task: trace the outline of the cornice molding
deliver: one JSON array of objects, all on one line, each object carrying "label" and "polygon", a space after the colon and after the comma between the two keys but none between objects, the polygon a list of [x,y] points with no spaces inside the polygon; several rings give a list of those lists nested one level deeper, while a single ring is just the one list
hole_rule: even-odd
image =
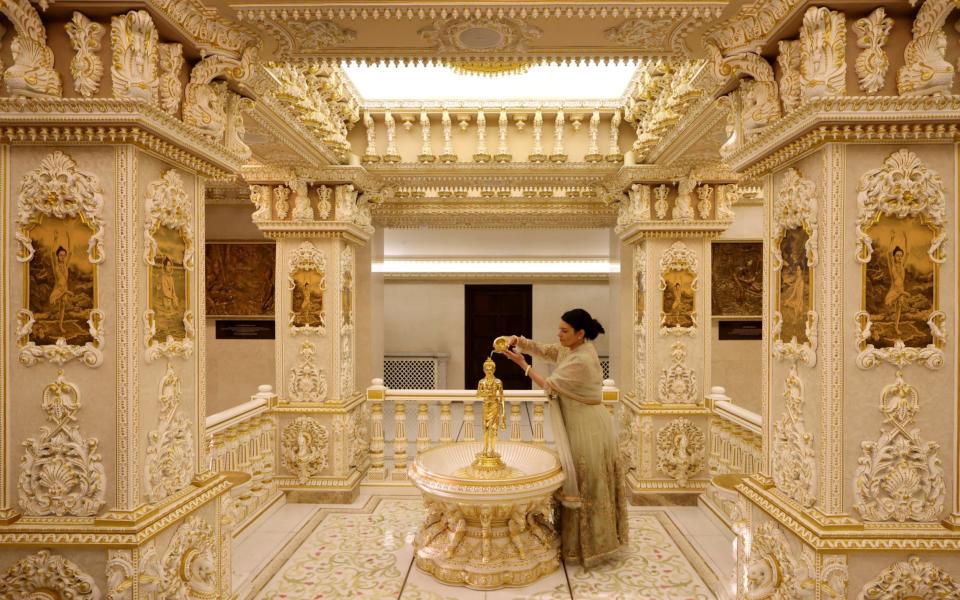
[{"label": "cornice molding", "polygon": [[317,221],[305,222],[283,221],[262,221],[255,223],[265,237],[273,239],[311,239],[315,238],[342,239],[360,245],[365,245],[370,238],[370,234],[359,227],[355,223],[342,221]]},{"label": "cornice molding", "polygon": [[332,165],[313,167],[308,167],[284,165],[248,165],[241,168],[241,177],[250,184],[271,184],[284,185],[293,180],[298,179],[310,184],[352,184],[363,193],[374,194],[379,193],[385,183],[381,178],[369,172],[364,166],[356,165]]},{"label": "cornice molding", "polygon": [[[718,104],[713,94],[705,93],[700,99],[684,116],[676,126],[672,127],[649,153],[647,157],[647,162],[669,165],[682,158],[689,148],[703,137],[704,133],[712,129],[718,122],[726,117],[726,112]],[[717,156],[719,159],[719,148]]]},{"label": "cornice molding", "polygon": [[722,184],[735,183],[741,180],[740,175],[723,165],[715,164],[704,164],[692,166],[684,165],[679,166],[647,165],[624,165],[617,173],[604,181],[604,186],[611,191],[625,191],[634,183],[653,185],[675,183],[681,179],[690,176],[696,179],[698,183]]},{"label": "cornice molding", "polygon": [[568,228],[572,229],[612,227],[617,214],[614,206],[600,203],[568,202],[555,199],[550,201],[480,202],[386,202],[373,209],[375,224],[380,227],[403,228],[429,227],[443,229],[495,229]]},{"label": "cornice molding", "polygon": [[147,103],[130,100],[91,98],[75,98],[32,100],[0,98],[0,127],[4,127],[3,139],[18,143],[50,144],[75,143],[131,143],[168,157],[213,179],[232,179],[243,163],[241,158],[213,140],[196,132],[178,119]]},{"label": "cornice molding", "polygon": [[727,157],[726,162],[733,169],[744,174],[747,179],[754,179],[770,171],[786,161],[823,143],[841,141],[853,143],[911,141],[947,141],[959,139],[957,116],[960,111],[960,96],[866,97],[849,97],[821,97],[810,100],[785,118],[766,128],[748,143]]},{"label": "cornice molding", "polygon": [[360,100],[364,109],[371,112],[390,110],[396,116],[405,112],[419,112],[424,111],[430,114],[439,114],[446,110],[452,115],[467,113],[474,116],[479,108],[494,114],[504,110],[510,115],[528,113],[539,110],[546,116],[561,110],[568,112],[582,111],[586,114],[596,110],[601,111],[601,117],[609,116],[622,107],[623,98],[548,100],[532,98],[502,100],[491,99],[409,100]]},{"label": "cornice molding", "polygon": [[642,239],[655,238],[701,238],[710,239],[718,237],[732,225],[732,221],[693,221],[689,222],[675,221],[646,221],[634,224],[623,230],[619,235],[624,244],[630,244]]}]

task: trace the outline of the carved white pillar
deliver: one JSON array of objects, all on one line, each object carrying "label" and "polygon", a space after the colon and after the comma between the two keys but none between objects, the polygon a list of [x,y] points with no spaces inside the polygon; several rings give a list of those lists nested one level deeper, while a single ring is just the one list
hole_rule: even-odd
[{"label": "carved white pillar", "polygon": [[399,162],[402,160],[398,152],[396,140],[396,122],[390,110],[384,112],[384,119],[386,130],[386,135],[387,139],[386,146],[386,152],[382,158],[384,162],[393,163]]},{"label": "carved white pillar", "polygon": [[604,158],[599,149],[599,134],[600,114],[599,110],[594,110],[591,116],[589,124],[589,145],[585,160],[588,162],[599,162]]},{"label": "carved white pillar", "polygon": [[542,111],[538,109],[535,113],[534,117],[532,134],[533,138],[533,144],[531,152],[528,157],[529,162],[543,162],[548,159],[543,150],[542,143],[542,136],[543,118]]},{"label": "carved white pillar", "polygon": [[611,118],[609,140],[609,148],[605,159],[610,162],[621,162],[623,159],[623,155],[619,147],[619,129],[621,122],[621,114],[620,110],[616,110],[613,114]]},{"label": "carved white pillar", "polygon": [[499,114],[498,129],[498,148],[497,153],[494,158],[498,162],[510,162],[512,158],[508,144],[508,139],[509,119],[506,110],[502,109]]},{"label": "carved white pillar", "polygon": [[489,162],[491,157],[487,150],[486,139],[486,124],[484,111],[480,109],[477,114],[476,127],[477,127],[476,140],[476,148],[473,156],[474,162]]},{"label": "carved white pillar", "polygon": [[443,149],[439,158],[441,162],[448,163],[457,161],[457,157],[453,150],[452,137],[452,122],[448,111],[445,108],[442,113],[441,119],[443,138]]},{"label": "carved white pillar", "polygon": [[554,126],[554,140],[553,151],[549,158],[553,162],[565,162],[567,158],[564,147],[564,138],[565,116],[562,109],[558,109],[555,117]]},{"label": "carved white pillar", "polygon": [[434,162],[436,158],[433,153],[431,142],[431,126],[429,117],[425,111],[421,111],[419,118],[420,122],[422,142],[421,149],[418,159],[419,162],[427,163]]},{"label": "carved white pillar", "polygon": [[374,119],[369,111],[364,111],[363,119],[366,135],[366,148],[362,160],[366,163],[376,163],[381,160],[376,148],[376,125]]}]

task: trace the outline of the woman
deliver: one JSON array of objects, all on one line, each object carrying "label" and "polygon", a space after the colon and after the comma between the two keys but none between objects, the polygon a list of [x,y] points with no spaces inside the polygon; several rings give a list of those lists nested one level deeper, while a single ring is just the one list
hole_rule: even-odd
[{"label": "woman", "polygon": [[[558,452],[567,478],[562,489],[560,528],[563,560],[590,567],[613,555],[627,540],[628,527],[623,479],[619,464],[612,418],[602,403],[602,371],[597,353],[591,341],[605,330],[586,310],[577,308],[566,312],[561,319],[558,331],[559,344],[542,344],[515,335],[508,339],[509,347],[504,353],[550,396],[550,415]],[[540,374],[527,364],[522,352],[556,363],[556,367],[549,377]]]},{"label": "woman", "polygon": [[50,254],[51,266],[54,277],[54,286],[49,296],[48,303],[52,312],[59,312],[58,324],[60,333],[65,334],[64,322],[67,306],[71,296],[69,289],[69,266],[71,259],[71,245],[69,233],[65,233],[66,241],[66,247],[59,244],[59,231],[54,231],[54,242],[55,250]]}]

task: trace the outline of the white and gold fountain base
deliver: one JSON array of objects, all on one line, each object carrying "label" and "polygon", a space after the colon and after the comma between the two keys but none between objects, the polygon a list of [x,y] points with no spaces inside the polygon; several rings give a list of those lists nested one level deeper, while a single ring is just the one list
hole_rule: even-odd
[{"label": "white and gold fountain base", "polygon": [[564,476],[555,453],[543,447],[517,442],[499,442],[496,448],[503,460],[499,466],[488,456],[475,463],[475,456],[483,449],[480,442],[461,442],[439,446],[420,453],[408,469],[410,478],[423,494],[427,510],[427,516],[416,537],[416,566],[442,582],[482,590],[527,585],[559,568],[560,541],[554,526],[553,494],[563,484]]}]

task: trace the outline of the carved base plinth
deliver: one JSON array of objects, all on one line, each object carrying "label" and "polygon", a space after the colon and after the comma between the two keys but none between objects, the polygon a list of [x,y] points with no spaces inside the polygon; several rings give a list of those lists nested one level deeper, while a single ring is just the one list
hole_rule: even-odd
[{"label": "carved base plinth", "polygon": [[491,161],[491,155],[484,153],[478,153],[473,155],[474,162],[485,163]]},{"label": "carved base plinth", "polygon": [[368,164],[375,164],[381,162],[381,157],[378,155],[364,155],[361,159],[363,163]]},{"label": "carved base plinth", "polygon": [[402,158],[398,155],[388,155],[390,154],[382,156],[383,162],[388,163],[397,163],[401,162]]},{"label": "carved base plinth", "polygon": [[586,162],[592,163],[604,161],[604,155],[600,154],[589,154],[584,157]]},{"label": "carved base plinth", "polygon": [[494,154],[494,160],[499,163],[512,162],[512,154]]},{"label": "carved base plinth", "polygon": [[438,157],[441,163],[450,163],[457,162],[458,158],[456,154],[442,154]]},{"label": "carved base plinth", "polygon": [[551,162],[558,163],[566,162],[568,158],[566,154],[552,154],[548,157]]},{"label": "carved base plinth", "polygon": [[616,163],[622,162],[625,156],[621,153],[617,153],[615,154],[606,154],[605,158],[607,162]]},{"label": "carved base plinth", "polygon": [[421,154],[417,156],[420,163],[432,163],[436,161],[436,156],[429,154]]},{"label": "carved base plinth", "polygon": [[528,156],[528,161],[535,163],[545,162],[548,157],[544,154],[532,154]]}]

